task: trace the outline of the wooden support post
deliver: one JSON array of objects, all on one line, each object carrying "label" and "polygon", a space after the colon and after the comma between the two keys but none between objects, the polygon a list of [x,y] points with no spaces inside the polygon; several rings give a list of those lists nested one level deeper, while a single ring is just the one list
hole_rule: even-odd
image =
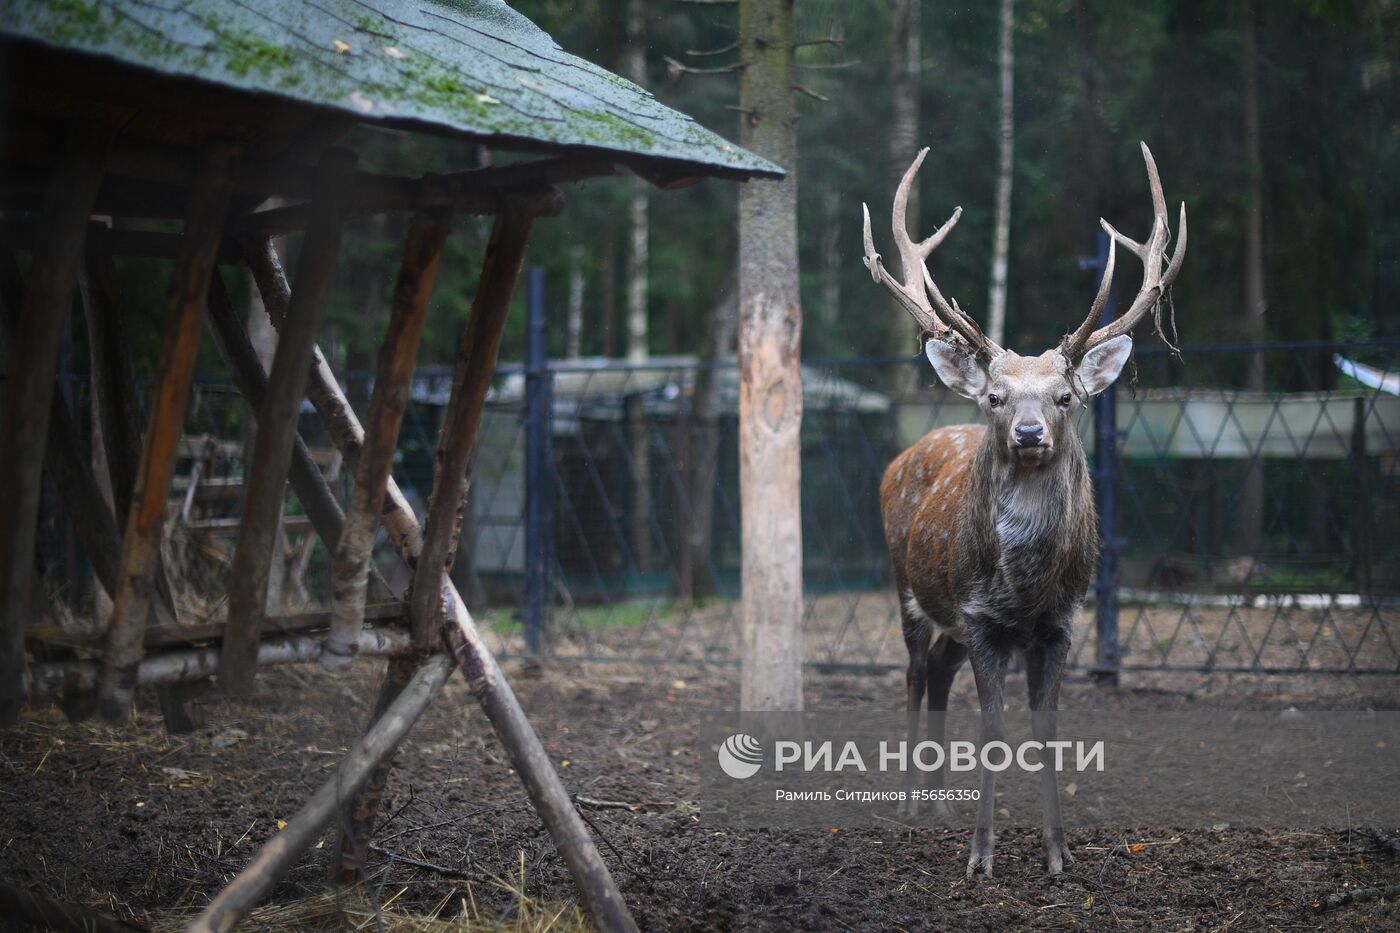
[{"label": "wooden support post", "polygon": [[24,700],[20,683],[24,664],[24,630],[30,615],[37,511],[59,350],[71,307],[87,221],[102,177],[103,153],[96,145],[67,145],[54,167],[45,198],[33,252],[32,275],[19,312],[18,330],[9,352],[10,363],[0,433],[0,545],[0,728],[16,722]]},{"label": "wooden support post", "polygon": [[[262,408],[268,392],[268,377],[239,317],[232,304],[221,276],[212,277],[207,312],[210,331],[225,363],[233,375],[234,382],[247,403],[256,412]],[[297,434],[293,437],[289,477],[290,483],[317,534],[325,544],[329,552],[334,553],[342,531],[344,517],[340,505],[302,438]]]},{"label": "wooden support post", "polygon": [[343,534],[334,553],[332,623],[323,662],[333,670],[348,665],[351,659],[350,648],[363,621],[367,579],[374,537],[386,492],[403,415],[409,400],[410,385],[439,263],[450,225],[450,217],[444,211],[419,211],[410,224],[393,299],[391,317],[381,350],[368,415],[368,430],[361,455],[355,469],[355,482]]},{"label": "wooden support post", "polygon": [[[450,579],[441,586],[445,602],[444,633],[474,693],[503,744],[535,807],[571,872],[587,910],[603,931],[637,929],[608,871],[541,744]],[[313,355],[313,370],[308,394],[347,463],[354,464],[363,441],[364,431],[319,349]],[[410,568],[415,568],[422,550],[422,530],[396,483],[390,478],[381,517],[389,538]],[[248,250],[249,265],[274,323],[278,323],[279,309],[287,308],[288,285],[270,243],[261,243]]]},{"label": "wooden support post", "polygon": [[337,149],[324,157],[320,181],[299,259],[297,279],[268,380],[268,389],[257,415],[258,430],[245,488],[245,497],[231,574],[228,622],[222,652],[219,686],[229,696],[247,695],[253,689],[259,633],[265,613],[270,563],[278,530],[299,411],[307,380],[308,360],[325,313],[328,293],[335,273],[343,225],[343,204],[346,182],[354,170],[354,155]]},{"label": "wooden support post", "polygon": [[[367,778],[364,788],[355,796],[342,801],[338,821],[341,828],[338,856],[332,870],[332,881],[351,886],[362,879],[379,806],[392,769],[394,757],[392,752],[378,763]],[[370,719],[370,728],[380,719],[411,681],[419,665],[415,660],[408,658],[390,658],[377,694]]]},{"label": "wooden support post", "polygon": [[453,387],[439,435],[432,492],[425,523],[422,550],[417,562],[410,602],[409,618],[416,644],[426,649],[440,639],[443,583],[454,558],[460,535],[467,472],[487,392],[495,367],[510,298],[520,269],[531,226],[531,216],[509,211],[496,216],[470,318],[456,360]]},{"label": "wooden support post", "polygon": [[129,715],[137,682],[137,670],[143,654],[143,632],[156,594],[160,538],[199,342],[200,316],[214,264],[231,187],[229,174],[234,155],[232,147],[217,143],[205,151],[191,196],[180,256],[176,261],[169,292],[166,334],[144,448],[125,531],[118,581],[98,692],[99,712],[109,721],[122,721]]},{"label": "wooden support post", "polygon": [[410,682],[368,732],[350,750],[330,780],[317,789],[281,832],[265,843],[246,867],[223,889],[187,929],[192,933],[212,933],[232,930],[315,841],[338,812],[342,802],[361,790],[379,763],[392,754],[417,719],[443,686],[454,668],[450,657],[438,654],[422,664]]},{"label": "wooden support post", "polygon": [[[123,529],[131,508],[131,501],[141,454],[141,429],[128,339],[118,303],[116,268],[111,258],[89,249],[87,257],[87,285],[84,308],[94,379],[92,390],[96,398],[101,432],[106,452],[115,513],[119,527]],[[98,224],[95,233],[107,228]]]},{"label": "wooden support post", "polygon": [[[50,420],[44,464],[60,495],[79,519],[73,523],[79,543],[91,563],[98,581],[109,596],[114,595],[120,554],[120,536],[112,510],[108,505],[79,446],[73,416],[62,393],[54,390],[50,404]],[[0,256],[0,325],[4,330],[6,347],[13,348],[19,328],[19,311],[25,290],[14,258],[7,252]],[[15,357],[11,356],[10,368],[14,367]]]}]

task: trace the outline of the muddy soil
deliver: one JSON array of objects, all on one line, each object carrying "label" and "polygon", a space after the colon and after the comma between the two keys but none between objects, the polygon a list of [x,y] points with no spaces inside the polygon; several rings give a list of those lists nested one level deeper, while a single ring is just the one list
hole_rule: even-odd
[{"label": "muddy soil", "polygon": [[[969,883],[962,874],[969,832],[936,830],[737,831],[705,826],[694,813],[700,762],[712,753],[698,739],[697,711],[730,706],[737,693],[733,668],[562,666],[531,678],[514,671],[516,689],[597,837],[602,852],[644,930],[918,929],[1400,929],[1400,904],[1382,899],[1319,913],[1314,905],[1327,894],[1400,883],[1400,854],[1354,831],[1186,830],[1157,826],[1073,829],[1068,833],[1077,860],[1058,881],[1043,876],[1036,830],[1012,825],[999,833],[996,879]],[[332,769],[362,726],[379,667],[367,662],[339,678],[308,668],[265,672],[253,701],[204,703],[207,727],[191,735],[167,736],[150,702],[126,728],[67,723],[55,710],[36,710],[16,729],[0,734],[0,879],[145,922],[203,905]],[[466,897],[508,917],[519,889],[548,902],[572,898],[568,877],[481,713],[461,683],[455,679],[415,729],[400,756],[384,805],[370,869],[375,896],[452,917]],[[1127,675],[1118,690],[1071,678],[1064,689],[1066,708],[1400,708],[1400,677]],[[900,703],[902,675],[808,677],[808,708],[889,709]],[[271,896],[285,903],[321,890],[331,839],[300,863]],[[972,706],[970,677],[963,674],[954,701]]]}]

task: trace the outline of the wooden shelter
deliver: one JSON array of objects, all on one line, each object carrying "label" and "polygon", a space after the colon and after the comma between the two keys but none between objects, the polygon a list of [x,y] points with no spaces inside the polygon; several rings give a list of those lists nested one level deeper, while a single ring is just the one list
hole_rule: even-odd
[{"label": "wooden shelter", "polygon": [[[372,726],[324,786],[207,909],[194,928],[229,930],[339,812],[343,812],[342,874],[358,873],[394,749],[455,667],[462,668],[601,928],[630,929],[633,923],[555,771],[450,580],[469,457],[531,223],[563,208],[559,185],[628,168],[664,189],[704,178],[779,177],[782,171],[658,103],[642,89],[572,55],[499,0],[324,0],[307,4],[262,0],[191,0],[174,6],[133,0],[0,0],[0,298],[8,360],[0,438],[0,723],[13,724],[27,699],[64,696],[75,709],[88,697],[108,720],[125,721],[139,686],[163,684],[178,709],[178,684],[213,675],[230,695],[248,691],[258,665],[314,660],[336,670],[358,654],[390,657]],[[170,635],[179,622],[159,584],[158,549],[203,318],[258,421],[231,572],[228,621],[193,647]],[[390,467],[433,285],[453,213],[487,214],[495,218],[440,435],[432,500],[421,525],[390,477]],[[368,416],[361,425],[317,344],[344,224],[353,217],[389,211],[410,216]],[[28,663],[24,642],[33,591],[35,525],[42,472],[45,468],[78,515],[75,533],[114,605],[100,660]],[[319,629],[267,635],[263,615],[273,543],[288,482],[334,560],[334,600]],[[533,157],[450,174],[394,177],[363,172],[339,142],[358,123],[457,137]],[[114,263],[125,256],[171,260],[164,346],[145,426],[138,424]],[[74,414],[55,387],[56,363],[79,281],[117,507],[109,509],[74,438]],[[279,335],[275,359],[265,372],[230,304],[218,266],[247,265]],[[371,544],[380,523],[414,575],[410,596],[396,611],[365,613]],[[350,501],[339,502],[297,432],[297,410],[308,396],[355,476]],[[273,240],[292,231],[302,236],[296,269],[284,273]],[[152,220],[183,221],[182,232],[154,232]]]}]

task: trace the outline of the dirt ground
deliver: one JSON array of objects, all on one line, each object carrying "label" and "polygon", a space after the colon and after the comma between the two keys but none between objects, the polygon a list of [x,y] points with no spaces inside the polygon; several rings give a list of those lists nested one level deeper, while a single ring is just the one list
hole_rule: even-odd
[{"label": "dirt ground", "polygon": [[[1319,913],[1313,905],[1328,894],[1400,883],[1400,855],[1358,831],[1199,830],[1152,826],[1068,830],[1076,861],[1059,881],[1043,876],[1036,830],[1012,826],[999,831],[996,878],[973,883],[964,879],[966,830],[722,831],[704,825],[694,813],[700,762],[712,753],[699,742],[697,711],[731,706],[737,691],[733,668],[558,665],[541,675],[512,677],[521,699],[600,841],[600,847],[642,928],[651,930],[908,929],[1400,929],[1400,904],[1382,899]],[[33,710],[18,729],[0,734],[0,879],[131,919],[169,921],[204,903],[329,773],[360,729],[379,673],[377,662],[366,662],[336,678],[308,667],[261,674],[259,695],[248,703],[206,702],[207,727],[189,736],[166,736],[149,701],[128,728],[68,723],[54,710]],[[415,729],[398,760],[374,843],[372,896],[451,918],[468,899],[509,920],[520,889],[548,903],[571,899],[569,878],[477,706],[456,678]],[[1128,675],[1119,689],[1105,689],[1073,676],[1065,686],[1066,708],[1400,708],[1400,677]],[[903,677],[812,675],[807,680],[808,708],[875,709],[898,707]],[[272,900],[287,903],[320,891],[330,840],[274,890]],[[954,701],[971,706],[971,679],[963,674]]]}]

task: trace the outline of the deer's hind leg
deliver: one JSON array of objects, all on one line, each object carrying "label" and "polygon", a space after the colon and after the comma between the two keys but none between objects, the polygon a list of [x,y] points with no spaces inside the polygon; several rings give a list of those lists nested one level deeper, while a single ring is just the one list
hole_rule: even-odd
[{"label": "deer's hind leg", "polygon": [[[900,606],[904,640],[910,656],[906,676],[906,729],[907,747],[912,747],[918,740],[920,712],[927,686],[932,628],[926,617],[905,601]],[[919,812],[918,801],[914,799],[916,773],[912,768],[906,771],[904,782],[905,796],[898,809],[902,817],[913,819]]]}]

